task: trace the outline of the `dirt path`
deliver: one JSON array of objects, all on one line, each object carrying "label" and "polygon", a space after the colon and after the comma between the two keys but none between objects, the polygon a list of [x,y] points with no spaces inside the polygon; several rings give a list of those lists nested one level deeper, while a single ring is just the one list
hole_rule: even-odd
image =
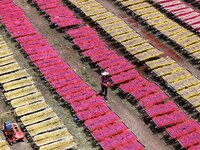
[{"label": "dirt path", "polygon": [[[45,19],[42,18],[42,16],[39,16],[37,11],[26,3],[26,0],[16,0],[16,3],[23,8],[26,13],[27,16],[32,22],[35,27],[38,28],[39,32],[43,34],[47,39],[55,48],[63,59],[67,61],[71,66],[87,83],[91,85],[94,89],[99,90],[99,84],[98,86],[99,77],[97,73],[93,70],[90,69],[87,64],[83,64],[80,60],[80,56],[76,53],[78,52],[73,51],[70,43],[64,39],[61,33],[57,33],[56,31],[49,28],[48,23]],[[121,117],[121,120],[125,122],[125,123],[130,129],[132,131],[136,134],[139,139],[145,146],[147,150],[168,150],[173,149],[169,146],[166,146],[165,142],[161,139],[161,135],[154,134],[154,136],[148,127],[140,118],[140,116],[137,112],[134,107],[129,104],[126,100],[122,100],[117,96],[115,95],[115,91],[111,91],[113,92],[109,92],[108,99],[109,99],[108,103],[109,107]],[[67,118],[60,116],[62,120],[66,121]],[[67,126],[69,130],[73,129],[73,127]],[[83,137],[86,142],[87,138],[88,137]],[[56,106],[56,104],[58,102],[54,102]],[[89,149],[85,148],[83,149],[87,150]],[[75,133],[77,132],[73,132],[76,137]],[[44,87],[41,84],[42,88]]]},{"label": "dirt path", "polygon": [[106,1],[104,0],[95,0],[97,1],[101,4],[107,9],[114,14],[119,17],[124,21],[132,28],[138,33],[145,39],[149,41],[154,47],[164,52],[164,57],[168,56],[172,58],[183,67],[187,69],[194,75],[198,78],[200,79],[200,70],[197,69],[197,66],[193,65],[189,62],[187,60],[184,56],[182,56],[178,53],[171,47],[167,44],[160,40],[150,33],[148,32],[140,25],[135,21],[128,15],[123,11],[119,10],[119,8],[115,7],[115,6],[111,1],[111,0]]},{"label": "dirt path", "polygon": [[[164,57],[168,56],[172,58],[184,68],[191,72],[193,75],[199,79],[200,79],[200,70],[196,68],[198,66],[193,65],[183,56],[176,52],[173,48],[168,46],[167,44],[162,42],[162,41],[155,37],[150,33],[146,31],[143,27],[123,11],[122,11],[118,8],[117,10],[116,7],[111,1],[112,0],[107,1],[101,0],[95,0],[97,1],[101,4],[107,9],[109,10],[117,16],[121,18],[123,20],[132,28],[138,33],[145,39],[149,41],[152,45],[158,49],[164,52],[163,58]],[[142,66],[138,68],[137,69],[144,77],[149,79],[150,81],[155,82],[162,87],[163,87],[163,90],[168,93],[171,97],[172,100],[176,99],[177,97],[173,95],[169,92],[169,88],[164,87],[158,82],[154,79],[149,76],[151,74],[147,74],[144,70],[144,68],[146,67]],[[184,112],[185,110],[185,108],[180,105],[179,106]],[[191,113],[188,114],[191,118],[194,114]],[[122,55],[124,54],[119,54]]]},{"label": "dirt path", "polygon": [[[68,109],[64,108],[56,101],[55,96],[57,95],[52,94],[49,89],[45,84],[43,80],[40,78],[38,73],[34,71],[32,66],[31,66],[26,58],[24,58],[23,54],[20,53],[19,49],[16,49],[15,47],[15,43],[11,43],[9,39],[6,37],[3,38],[7,41],[7,42],[10,48],[11,47],[12,48],[14,55],[15,58],[22,68],[26,69],[27,71],[33,78],[36,86],[42,94],[45,99],[46,103],[53,108],[54,111],[63,122],[72,135],[75,137],[75,141],[78,145],[77,149],[80,150],[97,150],[97,146],[96,148],[93,148],[92,143],[87,141],[91,140],[90,139],[84,132],[84,128],[83,127],[79,127],[75,124],[73,120],[70,112]],[[33,148],[30,148],[26,147],[22,144],[22,148],[23,146],[25,147],[23,148],[18,149],[13,148],[13,150],[29,150]],[[13,145],[16,146],[18,145]]]},{"label": "dirt path", "polygon": [[[8,113],[11,111],[9,106],[5,104],[4,99],[6,98],[3,95],[2,91],[0,91],[0,118],[1,116],[0,121],[0,128],[1,130],[3,125],[3,124],[5,121],[16,122],[14,116],[13,116],[10,114],[5,114]],[[15,144],[12,146],[9,147],[13,150],[32,150],[32,149],[29,143],[28,142],[26,138],[24,142],[20,142]],[[0,135],[4,140],[5,138],[3,132],[0,130]],[[1,31],[0,33],[1,35]]]},{"label": "dirt path", "polygon": [[9,111],[10,111],[9,107],[6,105],[3,99],[3,94],[4,93],[0,92],[0,114],[5,113]]},{"label": "dirt path", "polygon": [[[5,119],[4,120],[3,114],[4,114],[10,111],[10,108],[6,105],[4,101],[3,94],[4,93],[0,92],[0,129],[3,129],[2,128],[2,126]],[[4,136],[2,131],[0,130],[0,138],[1,136],[4,140]],[[14,118],[8,118],[12,120]]]}]

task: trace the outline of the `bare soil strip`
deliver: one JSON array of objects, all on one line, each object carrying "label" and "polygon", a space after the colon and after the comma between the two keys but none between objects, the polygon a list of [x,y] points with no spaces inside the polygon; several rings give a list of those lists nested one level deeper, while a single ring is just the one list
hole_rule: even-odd
[{"label": "bare soil strip", "polygon": [[[5,36],[4,35],[4,38],[7,42],[12,51],[15,58],[22,68],[25,68],[27,71],[33,78],[36,86],[42,94],[45,99],[46,103],[53,108],[54,111],[66,126],[70,133],[74,136],[75,140],[75,141],[78,145],[77,149],[80,150],[95,150],[99,149],[97,147],[93,147],[92,142],[90,142],[90,140],[91,138],[84,133],[84,128],[82,127],[78,127],[74,122],[72,118],[72,116],[69,110],[65,108],[64,108],[57,102],[55,96],[57,95],[52,94],[49,89],[41,79],[38,73],[39,72],[34,71],[33,67],[30,65],[28,59],[24,58],[24,56],[20,51],[19,49],[16,49],[15,44],[17,43],[11,43],[9,38],[8,38]],[[14,144],[12,147],[13,150],[32,150],[32,149],[29,144],[23,143],[16,143],[18,144]],[[0,109],[1,110],[1,106],[3,107],[2,110],[8,111],[10,109],[6,107],[5,106],[4,108],[5,104],[1,98],[0,96]],[[2,36],[3,34],[5,35],[5,32],[2,32],[1,30]],[[2,112],[0,110],[0,115],[1,113]]]},{"label": "bare soil strip", "polygon": [[[1,89],[0,90],[0,128],[1,130],[3,126],[3,124],[4,122],[9,121],[12,123],[16,122],[15,117],[11,112],[11,108],[4,102],[5,98]],[[19,142],[15,144],[12,146],[10,146],[11,149],[16,150],[23,150],[21,149],[28,150],[32,150],[31,146],[28,142],[26,138],[25,137],[25,141],[23,142]],[[0,130],[0,135],[4,140],[5,138],[3,132]],[[5,33],[1,31],[0,30],[0,35],[2,35]],[[3,39],[6,39],[6,35],[5,38]]]},{"label": "bare soil strip", "polygon": [[197,69],[197,66],[193,65],[189,62],[187,60],[184,56],[181,55],[177,52],[171,47],[167,44],[160,40],[150,33],[145,30],[142,26],[131,18],[131,16],[127,15],[124,11],[120,10],[110,1],[101,0],[97,0],[98,2],[111,12],[115,14],[115,15],[119,17],[125,22],[133,29],[140,34],[143,38],[148,40],[154,47],[164,52],[164,57],[168,56],[172,58],[183,67],[190,71],[190,72],[198,78],[200,79],[200,70]]},{"label": "bare soil strip", "polygon": [[[39,32],[43,34],[46,39],[51,43],[65,61],[69,63],[72,68],[76,70],[76,71],[87,83],[91,85],[94,89],[99,90],[99,77],[97,73],[93,70],[91,70],[87,64],[83,64],[80,60],[80,56],[76,52],[72,50],[71,44],[63,38],[63,34],[59,33],[56,31],[49,28],[48,22],[39,15],[37,11],[26,3],[26,0],[17,0],[14,2],[19,6],[25,11],[26,15],[33,24],[38,30]],[[125,100],[122,101],[119,97],[115,95],[115,91],[111,91],[113,92],[109,92],[108,99],[109,99],[108,104],[113,111],[116,112],[130,129],[130,130],[134,132],[138,138],[145,146],[147,150],[168,150],[172,149],[171,147],[166,145],[163,139],[161,134],[152,134],[148,126],[144,124],[144,122],[139,118],[141,117],[137,112],[133,106],[132,106]],[[65,113],[58,116],[66,123],[68,130],[71,132],[75,125],[66,122],[71,122],[71,118],[65,117],[68,115],[64,115],[67,111],[67,109],[64,109]],[[89,138],[84,136],[79,139],[84,139],[80,144],[86,143],[86,140]],[[49,104],[50,103],[54,106],[58,105],[56,101],[50,100]],[[72,133],[76,138],[78,133],[74,129]],[[80,149],[86,150],[93,149],[88,146]],[[43,84],[38,86],[40,90],[41,89],[45,88]],[[61,110],[57,110],[56,113]],[[78,130],[80,129],[76,128]]]}]

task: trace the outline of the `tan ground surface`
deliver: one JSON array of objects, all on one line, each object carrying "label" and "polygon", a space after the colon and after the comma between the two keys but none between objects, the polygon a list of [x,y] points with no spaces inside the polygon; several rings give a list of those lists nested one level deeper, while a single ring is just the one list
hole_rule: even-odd
[{"label": "tan ground surface", "polygon": [[[99,77],[97,73],[93,70],[89,68],[88,64],[83,64],[80,60],[80,56],[71,48],[71,44],[63,38],[63,34],[49,28],[47,20],[43,19],[38,13],[35,9],[26,3],[26,0],[14,0],[25,11],[27,16],[40,33],[44,35],[47,39],[54,47],[65,61],[69,63],[72,68],[89,84],[98,91],[99,89]],[[145,125],[141,118],[140,114],[136,111],[134,107],[125,100],[121,100],[115,93],[117,91],[110,91],[108,97],[108,104],[111,109],[118,114],[128,127],[136,134],[138,138],[145,146],[147,150],[169,150],[173,148],[165,143],[163,139],[161,134],[153,134],[147,125]],[[10,43],[8,38],[7,40],[12,48],[13,47],[15,57],[24,68],[28,69],[28,71],[34,78],[37,86],[45,97],[47,103],[52,106],[54,110],[62,120],[75,138],[75,140],[78,145],[77,149],[82,150],[94,150],[98,148],[93,147],[89,137],[84,133],[82,127],[78,127],[72,120],[72,118],[68,109],[61,106],[59,104],[55,99],[54,96],[45,85],[38,75],[32,68],[29,64],[27,59],[25,59],[18,49],[14,49],[14,43]],[[116,9],[103,0],[97,0],[102,3],[107,7],[110,7],[110,10],[119,15],[127,21],[128,20],[130,21],[125,14]],[[30,150],[29,144],[24,143],[14,144],[13,150],[21,150],[23,146],[23,150]],[[184,66],[190,69],[190,65],[179,56],[177,54],[170,51],[169,54],[167,52],[166,55],[172,55],[176,60],[180,59]],[[1,99],[0,104],[0,113],[5,112],[9,110],[9,108],[5,106],[4,102]],[[143,36],[147,38],[151,38],[144,34],[135,22],[129,23],[140,32]],[[161,48],[165,48],[160,43],[154,44]],[[199,72],[192,68],[193,74],[199,74]]]}]

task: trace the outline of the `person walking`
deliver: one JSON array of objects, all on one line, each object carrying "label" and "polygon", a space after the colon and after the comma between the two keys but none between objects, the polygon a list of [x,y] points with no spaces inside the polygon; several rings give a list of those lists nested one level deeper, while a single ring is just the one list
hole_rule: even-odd
[{"label": "person walking", "polygon": [[104,96],[104,97],[107,101],[106,95],[107,97],[107,93],[108,87],[109,87],[113,84],[112,83],[109,73],[104,71],[104,72],[101,73],[101,78],[100,82],[101,88],[100,95]]}]

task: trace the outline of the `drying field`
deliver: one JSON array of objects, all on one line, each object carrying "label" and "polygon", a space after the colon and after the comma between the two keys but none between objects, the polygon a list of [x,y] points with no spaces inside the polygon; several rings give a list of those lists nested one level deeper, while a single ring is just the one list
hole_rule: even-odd
[{"label": "drying field", "polygon": [[[183,149],[200,150],[200,68],[200,13],[198,0],[187,1],[179,0],[48,0],[0,0],[0,7],[0,116],[1,127],[5,121],[17,122],[26,135],[25,141],[17,143],[12,146],[5,142],[5,135],[0,131],[0,149],[27,150],[62,150],[66,149],[83,150],[97,150],[101,149],[110,150],[178,150]],[[109,72],[113,85],[108,90],[107,100],[102,96],[98,94],[100,90],[100,74],[104,71]]]}]

